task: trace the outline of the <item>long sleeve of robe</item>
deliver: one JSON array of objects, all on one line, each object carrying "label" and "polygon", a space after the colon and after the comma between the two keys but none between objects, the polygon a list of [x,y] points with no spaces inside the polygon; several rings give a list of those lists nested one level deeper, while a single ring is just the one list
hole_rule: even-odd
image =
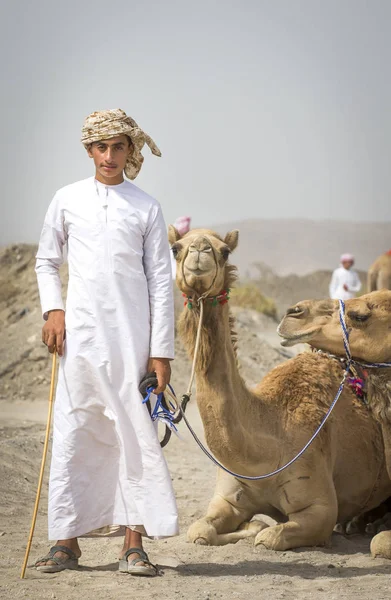
[{"label": "long sleeve of robe", "polygon": [[171,293],[172,285],[169,292],[167,286],[168,279],[171,278],[171,257],[167,237],[167,231],[161,210],[157,207],[151,215],[144,238],[144,265],[148,286],[150,302],[151,323],[150,357],[172,359],[174,355],[173,342],[173,334],[174,324],[172,318],[172,308],[173,298]]},{"label": "long sleeve of robe", "polygon": [[[40,248],[37,255],[36,270],[39,287],[41,303],[44,318],[46,321],[49,311],[59,309],[64,311],[64,304],[62,299],[61,282],[59,274],[59,269],[63,261],[64,246],[66,243],[66,235],[64,228],[63,215],[60,206],[59,198],[55,196],[46,214],[41,236],[40,244]],[[40,256],[43,250],[44,256]]]},{"label": "long sleeve of robe", "polygon": [[170,478],[153,423],[138,391],[139,383],[146,371],[149,357],[174,358],[174,322],[170,254],[162,212],[157,202],[128,181],[116,186],[105,186],[90,178],[57,191],[46,215],[38,250],[36,268],[43,314],[62,306],[59,269],[66,246],[69,270],[68,290],[65,311],[66,340],[64,356],[60,361],[54,416],[52,457],[49,486],[49,539],[65,539],[84,536],[103,528],[116,528],[120,534],[124,526],[143,528],[149,537],[174,536],[178,530],[176,505]]}]

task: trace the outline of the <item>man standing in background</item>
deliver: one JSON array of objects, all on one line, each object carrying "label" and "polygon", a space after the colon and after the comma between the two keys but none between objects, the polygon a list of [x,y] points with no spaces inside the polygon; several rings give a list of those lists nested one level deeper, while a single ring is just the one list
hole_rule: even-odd
[{"label": "man standing in background", "polygon": [[[170,256],[166,228],[159,204],[129,181],[137,176],[144,160],[141,151],[146,142],[154,154],[160,156],[160,151],[149,136],[119,108],[93,113],[85,121],[82,133],[82,142],[95,165],[95,176],[68,186],[57,192],[46,215],[37,255],[36,269],[44,318],[43,341],[52,353],[56,350],[61,357],[55,407],[52,457],[49,488],[49,539],[58,540],[48,554],[35,565],[38,571],[51,572],[77,568],[81,553],[77,539],[98,531],[125,533],[119,564],[119,570],[135,575],[154,576],[157,571],[142,548],[142,535],[156,538],[176,535],[178,531],[176,505],[170,477],[153,423],[138,391],[139,382],[147,371],[156,371],[158,383],[157,393],[164,390],[170,379],[170,361],[174,356],[174,323]],[[68,251],[69,281],[66,311],[63,306],[59,273],[65,245]]]},{"label": "man standing in background", "polygon": [[355,297],[357,292],[359,292],[362,284],[356,271],[352,268],[354,264],[354,255],[347,253],[340,256],[340,267],[334,270],[329,287],[329,294],[331,299],[336,299],[347,300]]}]

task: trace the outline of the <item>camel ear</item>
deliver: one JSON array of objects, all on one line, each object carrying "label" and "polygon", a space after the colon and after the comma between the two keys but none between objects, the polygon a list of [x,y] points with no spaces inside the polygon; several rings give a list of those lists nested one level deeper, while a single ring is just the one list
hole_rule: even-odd
[{"label": "camel ear", "polygon": [[168,230],[168,238],[170,246],[172,246],[178,241],[181,239],[181,236],[177,229],[172,225],[169,225]]},{"label": "camel ear", "polygon": [[239,238],[239,232],[238,230],[234,230],[226,234],[224,241],[227,245],[231,251],[231,252],[234,251],[238,244]]}]

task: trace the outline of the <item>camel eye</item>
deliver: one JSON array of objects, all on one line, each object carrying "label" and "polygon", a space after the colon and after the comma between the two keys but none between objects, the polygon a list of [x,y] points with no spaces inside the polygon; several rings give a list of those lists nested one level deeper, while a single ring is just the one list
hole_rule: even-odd
[{"label": "camel eye", "polygon": [[179,244],[174,244],[171,248],[172,253],[175,259],[176,258],[177,258],[179,252],[181,248]]},{"label": "camel eye", "polygon": [[224,248],[221,252],[222,256],[225,261],[228,260],[229,257],[231,252],[230,252],[229,248]]},{"label": "camel eye", "polygon": [[364,322],[368,320],[370,316],[370,313],[360,313],[353,311],[349,311],[348,314],[349,318],[356,322],[360,323]]},{"label": "camel eye", "polygon": [[299,306],[296,306],[288,309],[286,314],[290,316],[293,315],[299,315],[303,313],[303,309]]}]

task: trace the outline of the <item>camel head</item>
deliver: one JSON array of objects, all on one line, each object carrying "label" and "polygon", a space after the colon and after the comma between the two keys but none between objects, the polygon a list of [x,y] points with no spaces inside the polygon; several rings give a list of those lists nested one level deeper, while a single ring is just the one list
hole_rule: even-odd
[{"label": "camel head", "polygon": [[[346,324],[348,329],[350,347],[353,357],[357,360],[368,362],[391,362],[391,291],[383,290],[370,293],[345,302],[346,312]],[[278,327],[278,333],[283,339],[282,346],[292,346],[298,343],[307,343],[316,348],[341,356],[345,355],[342,333],[339,317],[339,304],[337,300],[308,300],[299,303],[289,309]]]},{"label": "camel head", "polygon": [[224,239],[214,232],[206,229],[194,229],[182,236],[171,224],[169,230],[169,240],[173,254],[177,263],[176,278],[177,285],[182,292],[188,296],[197,298],[203,295],[216,296],[224,289],[228,289],[234,278],[235,267],[228,264],[228,260],[231,253],[237,246],[239,233],[235,230],[227,234]]}]

